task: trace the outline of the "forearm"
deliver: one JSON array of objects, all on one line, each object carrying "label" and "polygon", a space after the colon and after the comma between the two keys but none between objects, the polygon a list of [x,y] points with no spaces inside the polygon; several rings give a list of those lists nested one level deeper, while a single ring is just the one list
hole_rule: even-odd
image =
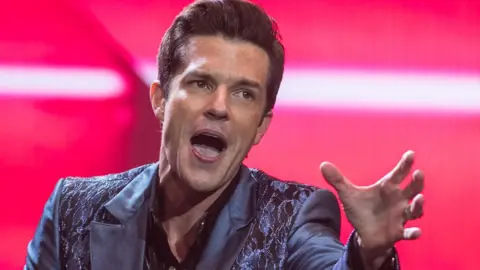
[{"label": "forearm", "polygon": [[300,245],[297,243],[293,246],[292,252],[287,260],[286,269],[297,270],[331,269],[332,270],[399,270],[398,260],[394,249],[388,254],[381,258],[376,259],[375,262],[364,260],[362,256],[361,249],[357,242],[356,234],[352,233],[345,246],[333,235],[328,235],[328,231],[311,236]]},{"label": "forearm", "polygon": [[[289,238],[286,265],[286,269],[311,270],[323,269],[344,270],[370,270],[371,261],[364,264],[360,247],[355,237],[356,233],[352,233],[345,246],[339,241],[340,229],[340,210],[335,197],[332,193],[324,190],[317,192],[308,198],[300,210],[294,227]],[[374,270],[399,270],[397,257],[393,249],[393,255],[385,259],[378,259],[380,267]]]}]

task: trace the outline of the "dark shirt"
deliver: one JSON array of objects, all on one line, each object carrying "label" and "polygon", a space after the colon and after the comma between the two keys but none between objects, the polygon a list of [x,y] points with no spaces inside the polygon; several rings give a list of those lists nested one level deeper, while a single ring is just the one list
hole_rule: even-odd
[{"label": "dark shirt", "polygon": [[[148,217],[148,222],[145,259],[147,269],[164,270],[194,270],[201,257],[203,252],[207,244],[217,218],[220,212],[231,196],[238,182],[238,176],[228,184],[229,185],[209,208],[199,221],[197,228],[197,236],[194,242],[190,248],[185,259],[181,262],[178,261],[171,251],[168,242],[166,233],[158,217],[162,215],[159,209],[163,209],[162,191],[158,186],[158,178],[155,182],[152,203]],[[155,196],[156,193],[161,196]]]}]

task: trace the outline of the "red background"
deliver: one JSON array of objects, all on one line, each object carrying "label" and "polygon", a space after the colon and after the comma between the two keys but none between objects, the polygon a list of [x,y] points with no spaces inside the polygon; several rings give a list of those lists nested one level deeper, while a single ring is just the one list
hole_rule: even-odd
[{"label": "red background", "polygon": [[[101,97],[79,97],[73,91],[63,95],[44,95],[48,89],[35,89],[40,82],[29,81],[27,74],[23,83],[34,89],[28,94],[19,94],[21,89],[4,87],[12,82],[0,82],[0,170],[2,178],[0,185],[0,269],[19,269],[23,265],[27,243],[32,236],[46,200],[58,178],[73,175],[87,176],[116,172],[156,160],[160,136],[149,106],[147,84],[149,80],[139,67],[143,65],[153,69],[156,52],[160,39],[173,18],[189,1],[140,1],[86,0],[82,1],[15,1],[3,5],[0,14],[0,67],[55,67],[67,70],[72,67],[94,70],[101,68],[113,71],[122,78],[121,94]],[[355,183],[365,185],[374,182],[392,168],[405,150],[412,149],[417,153],[417,167],[425,171],[427,181],[424,219],[411,223],[424,228],[424,235],[416,242],[403,242],[398,245],[403,269],[476,269],[476,241],[480,239],[478,205],[480,150],[480,108],[464,107],[464,103],[452,100],[452,106],[448,109],[438,106],[388,108],[371,106],[368,100],[356,100],[348,96],[342,97],[349,102],[347,107],[321,100],[322,94],[336,91],[336,85],[318,86],[303,85],[299,81],[298,88],[311,87],[316,104],[306,106],[280,98],[271,128],[262,143],[253,149],[246,163],[264,170],[281,178],[326,187],[318,169],[320,162],[326,160],[334,162]],[[480,1],[361,0],[285,1],[264,0],[259,2],[278,21],[287,51],[287,71],[312,71],[320,76],[325,72],[354,71],[375,76],[384,72],[402,77],[406,74],[441,74],[446,78],[475,78],[479,83],[464,90],[461,83],[450,89],[431,96],[432,102],[444,96],[466,95],[476,100],[480,94]],[[392,81],[392,88],[387,88],[381,94],[394,102],[396,96],[412,89],[397,89]],[[344,218],[342,233],[343,241],[351,229]],[[65,87],[77,84],[81,81],[69,80]],[[303,93],[303,100],[312,97]],[[297,91],[293,88],[281,91]]]}]

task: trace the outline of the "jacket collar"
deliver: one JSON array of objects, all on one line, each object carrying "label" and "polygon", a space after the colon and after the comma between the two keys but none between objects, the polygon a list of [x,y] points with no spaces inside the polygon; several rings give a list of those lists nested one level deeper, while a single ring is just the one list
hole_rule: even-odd
[{"label": "jacket collar", "polygon": [[251,222],[254,217],[256,212],[257,202],[257,181],[253,177],[250,171],[250,169],[242,165],[240,168],[238,177],[239,177],[238,183],[236,188],[226,206],[229,211],[231,223],[235,229],[239,229],[245,227]]},{"label": "jacket collar", "polygon": [[158,163],[156,163],[148,166],[129,183],[115,196],[111,200],[105,204],[105,208],[116,218],[123,224],[126,224],[131,218],[135,216],[140,209],[141,209],[145,202],[148,202],[155,187],[155,180],[157,179]]},{"label": "jacket collar", "polygon": [[[93,270],[108,269],[126,270],[131,269],[142,269],[145,252],[145,244],[149,203],[153,196],[156,187],[155,183],[157,178],[158,164],[152,164],[139,174],[129,183],[112,199],[105,205],[106,209],[122,223],[115,225],[93,221],[90,234],[91,261]],[[221,210],[212,231],[199,263],[195,269],[227,269],[231,267],[244,245],[245,240],[248,236],[249,228],[256,213],[258,185],[257,181],[247,167],[240,166],[238,183],[231,197]]]},{"label": "jacket collar", "polygon": [[[111,200],[105,204],[105,208],[116,218],[123,224],[127,223],[131,218],[135,216],[145,203],[151,204],[153,197],[157,194],[155,182],[158,178],[158,162],[148,166],[128,184],[115,196]],[[253,177],[250,171],[251,170],[242,164],[238,173],[237,177],[239,177],[238,183],[231,197],[223,208],[228,208],[231,224],[237,229],[244,227],[249,224],[255,215],[257,198],[255,189],[257,181]]]}]

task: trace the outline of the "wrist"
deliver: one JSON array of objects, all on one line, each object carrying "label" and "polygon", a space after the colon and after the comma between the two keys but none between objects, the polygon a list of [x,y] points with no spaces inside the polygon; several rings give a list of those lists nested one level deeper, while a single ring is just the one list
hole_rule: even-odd
[{"label": "wrist", "polygon": [[385,248],[376,248],[366,247],[362,242],[361,238],[355,233],[355,239],[359,252],[361,258],[366,269],[377,270],[383,265],[385,261],[393,255],[393,247]]}]

